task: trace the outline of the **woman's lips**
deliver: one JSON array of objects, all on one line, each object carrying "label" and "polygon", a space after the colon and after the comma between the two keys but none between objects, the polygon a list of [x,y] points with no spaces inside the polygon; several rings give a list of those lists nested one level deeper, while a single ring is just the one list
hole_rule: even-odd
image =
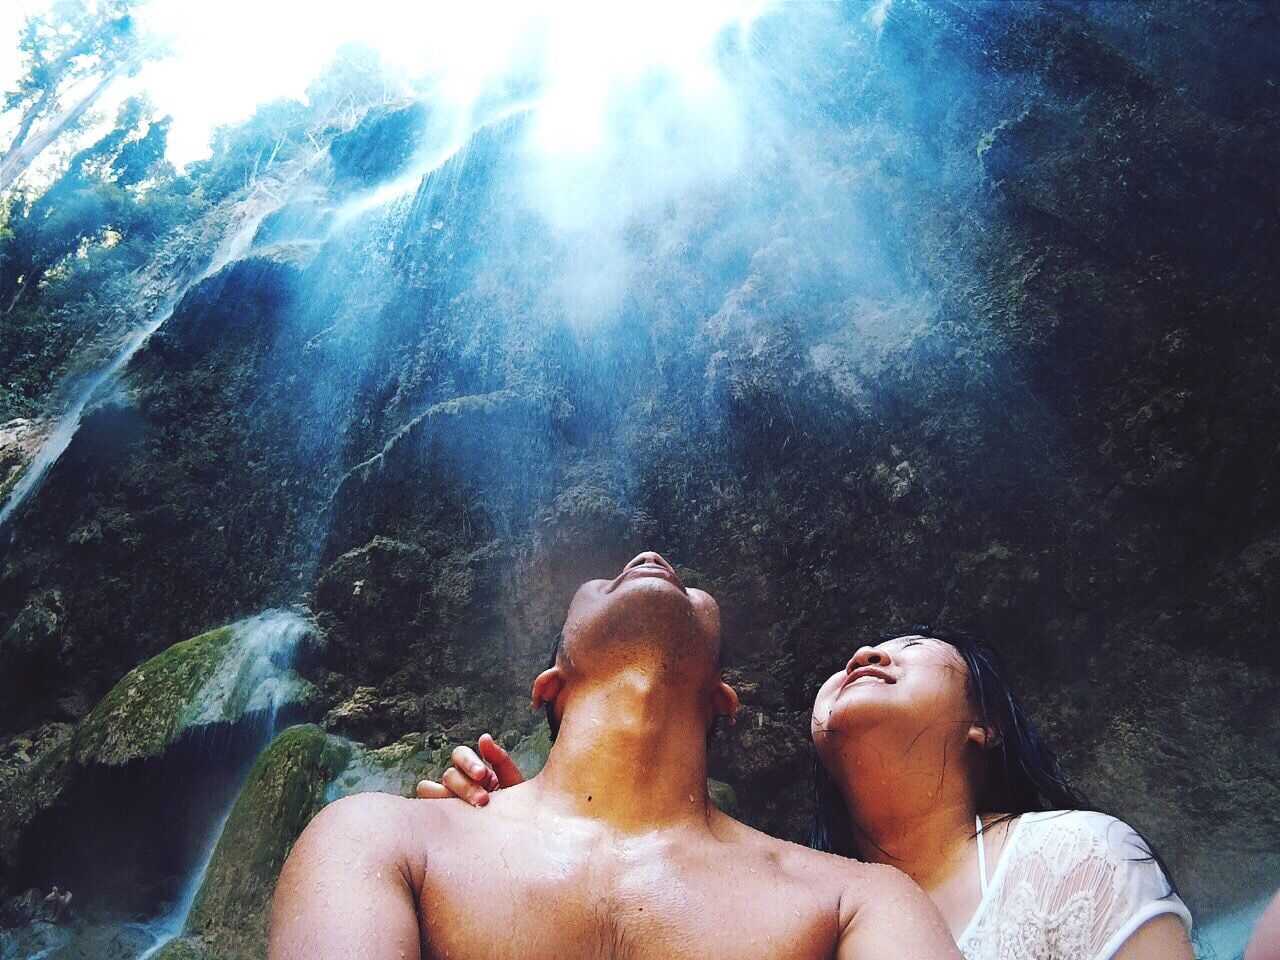
[{"label": "woman's lips", "polygon": [[841,686],[841,691],[861,681],[872,681],[888,685],[893,685],[897,681],[879,668],[871,667],[861,667],[851,673]]}]

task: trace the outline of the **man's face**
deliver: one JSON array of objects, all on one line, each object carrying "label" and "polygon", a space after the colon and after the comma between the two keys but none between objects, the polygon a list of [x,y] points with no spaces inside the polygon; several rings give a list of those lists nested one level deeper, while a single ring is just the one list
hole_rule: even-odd
[{"label": "man's face", "polygon": [[710,595],[697,589],[687,589],[671,565],[660,555],[649,550],[630,560],[613,580],[590,580],[580,587],[571,602],[564,629],[565,654],[580,667],[597,655],[636,656],[643,650],[661,649],[675,655],[675,659],[704,658],[713,667],[719,652],[720,624],[718,605]]}]

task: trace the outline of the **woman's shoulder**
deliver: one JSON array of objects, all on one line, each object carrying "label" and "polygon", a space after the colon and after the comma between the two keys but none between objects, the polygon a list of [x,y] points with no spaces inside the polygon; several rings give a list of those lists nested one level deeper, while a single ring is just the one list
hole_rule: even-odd
[{"label": "woman's shoulder", "polygon": [[1061,883],[1074,888],[1089,884],[1133,907],[1146,902],[1169,900],[1180,914],[1185,911],[1151,846],[1137,830],[1125,821],[1099,811],[1083,810],[1057,810],[1022,814],[1018,845],[1021,856],[1038,859]]},{"label": "woman's shoulder", "polygon": [[[1193,921],[1148,843],[1129,823],[1108,814],[1089,810],[1055,810],[1024,813],[1019,819],[1013,860],[1006,874],[1002,893],[1011,906],[1020,902],[1032,915],[1053,918],[1056,956],[1107,959],[1144,922],[1165,912],[1177,915],[1189,931]],[[1073,923],[1061,923],[1063,909],[1073,912]]]},{"label": "woman's shoulder", "polygon": [[1074,809],[1028,812],[1020,816],[1020,836],[1023,841],[1039,846],[1048,842],[1074,840],[1095,855],[1104,850],[1124,860],[1136,857],[1146,859],[1151,857],[1150,847],[1137,830],[1121,819],[1099,811]]}]

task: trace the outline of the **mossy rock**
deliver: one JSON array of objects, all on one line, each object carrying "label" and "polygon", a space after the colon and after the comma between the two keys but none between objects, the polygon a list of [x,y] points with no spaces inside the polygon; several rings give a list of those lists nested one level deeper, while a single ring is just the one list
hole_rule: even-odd
[{"label": "mossy rock", "polygon": [[424,778],[438,779],[449,764],[449,748],[433,748],[424,734],[411,734],[383,748],[371,750],[359,744],[347,742],[351,751],[346,766],[330,782],[326,791],[326,803],[356,793],[375,791],[412,797],[417,781]]},{"label": "mossy rock", "polygon": [[349,765],[353,746],[313,725],[298,725],[280,733],[256,761],[226,823],[183,932],[221,960],[260,960],[265,956],[271,904],[276,880],[288,855],[301,832],[327,801],[329,784]]},{"label": "mossy rock", "polygon": [[183,937],[175,939],[166,944],[152,956],[152,960],[223,960],[197,940]]},{"label": "mossy rock", "polygon": [[159,754],[182,733],[182,717],[193,699],[226,656],[235,636],[233,628],[225,626],[178,643],[126,674],[82,722],[76,732],[74,751],[78,762],[121,765],[135,759]]},{"label": "mossy rock", "polygon": [[255,629],[274,617],[276,626],[284,619],[288,628],[306,630],[304,623],[292,614],[271,610],[256,617],[219,628],[178,643],[126,674],[77,728],[73,747],[75,759],[82,764],[122,765],[133,760],[158,755],[191,727],[237,721],[245,712],[266,707],[268,698],[276,703],[305,701],[315,694],[311,686],[291,671],[266,677],[255,670],[271,652],[250,648]]},{"label": "mossy rock", "polygon": [[45,590],[32,597],[0,638],[0,664],[18,663],[35,658],[41,658],[53,661],[58,657],[63,641],[64,626],[67,619],[61,593],[56,590]]},{"label": "mossy rock", "polygon": [[72,770],[71,756],[72,728],[68,724],[54,723],[46,725],[35,747],[36,753],[31,762],[23,767],[0,774],[0,891],[9,880],[10,857],[25,827],[42,811],[53,805],[69,781]]},{"label": "mossy rock", "polygon": [[517,742],[509,751],[514,761],[527,779],[539,773],[548,759],[552,746],[549,727],[540,723],[534,731]]}]

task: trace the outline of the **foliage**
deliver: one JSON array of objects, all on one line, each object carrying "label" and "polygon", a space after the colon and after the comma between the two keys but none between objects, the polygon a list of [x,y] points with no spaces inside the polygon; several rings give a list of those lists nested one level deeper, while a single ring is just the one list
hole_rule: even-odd
[{"label": "foliage", "polygon": [[[111,127],[94,141],[76,148],[48,184],[30,184],[0,195],[0,367],[6,374],[0,385],[0,421],[50,412],[54,389],[78,354],[119,337],[138,318],[133,307],[145,299],[136,290],[142,270],[163,257],[166,244],[186,242],[184,235],[200,231],[201,218],[219,215],[217,206],[245,196],[291,163],[304,162],[357,121],[366,109],[399,97],[403,89],[373,52],[348,45],[307,89],[308,103],[282,99],[263,105],[245,122],[216,130],[209,157],[178,174],[164,157],[171,118],[158,115],[146,98],[131,98],[121,105]],[[7,101],[10,108],[54,109],[58,87],[129,55],[152,55],[154,49],[132,34],[131,0],[104,0],[96,5],[64,0],[45,15],[29,18],[22,37],[28,70]],[[71,143],[75,128],[61,132],[59,143]]]},{"label": "foliage", "polygon": [[[159,49],[138,33],[131,11],[136,0],[57,0],[47,11],[27,17],[19,37],[19,51],[26,68],[13,90],[6,92],[0,113],[19,112],[19,118],[13,137],[0,155],[0,193],[4,192],[48,146],[79,123],[87,111],[118,76],[134,71],[143,60],[156,55]],[[74,94],[72,103],[64,106],[63,98]]]},{"label": "foliage", "polygon": [[276,737],[255,763],[224,827],[183,933],[212,949],[215,955],[231,960],[255,960],[265,955],[266,935],[275,883],[285,859],[308,822],[324,806],[328,786],[347,765],[351,751],[350,745],[312,725],[293,726]]}]

